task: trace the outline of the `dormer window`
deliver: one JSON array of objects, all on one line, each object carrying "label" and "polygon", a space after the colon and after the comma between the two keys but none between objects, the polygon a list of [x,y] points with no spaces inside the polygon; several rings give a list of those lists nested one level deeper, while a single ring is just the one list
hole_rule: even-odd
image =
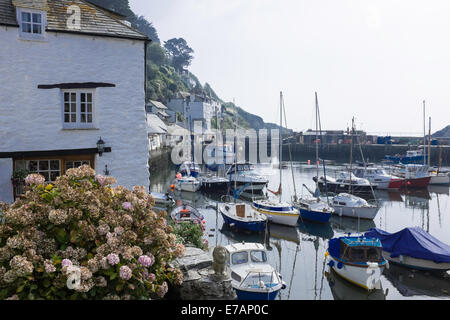
[{"label": "dormer window", "polygon": [[46,12],[32,9],[22,8],[17,8],[17,19],[19,23],[19,30],[20,38],[28,40],[41,40],[45,39],[46,16]]}]

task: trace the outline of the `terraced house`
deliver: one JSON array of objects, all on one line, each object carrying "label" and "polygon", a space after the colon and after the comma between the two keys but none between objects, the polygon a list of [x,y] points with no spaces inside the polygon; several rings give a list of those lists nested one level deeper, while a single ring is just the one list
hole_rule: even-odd
[{"label": "terraced house", "polygon": [[68,169],[83,164],[89,164],[100,174],[108,174],[117,178],[119,184],[129,188],[135,185],[149,186],[148,156],[149,146],[146,125],[145,98],[145,49],[148,37],[131,28],[123,16],[80,0],[0,0],[0,200],[10,202],[21,193],[20,175],[26,172],[43,174],[47,181],[53,181]]}]

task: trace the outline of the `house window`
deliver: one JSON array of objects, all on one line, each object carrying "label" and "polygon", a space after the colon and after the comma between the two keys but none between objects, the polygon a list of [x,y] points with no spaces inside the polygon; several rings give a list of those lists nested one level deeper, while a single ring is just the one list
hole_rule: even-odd
[{"label": "house window", "polygon": [[20,36],[22,39],[33,40],[40,40],[45,39],[46,13],[47,12],[43,11],[28,9],[18,8],[17,13],[17,18],[19,25]]},{"label": "house window", "polygon": [[61,175],[61,165],[60,160],[54,160],[50,159],[50,160],[44,159],[46,160],[20,160],[16,161],[15,166],[15,170],[26,169],[30,173],[37,173],[44,176],[46,182],[50,182],[55,181],[57,177]]},{"label": "house window", "polygon": [[78,90],[72,91],[63,91],[63,128],[68,129],[84,129],[95,128],[94,110],[95,106],[94,99],[94,91]]},{"label": "house window", "polygon": [[[56,178],[66,173],[66,170],[79,167],[86,164],[94,168],[95,155],[92,154],[88,155],[55,156],[45,158],[37,158],[15,159],[14,162],[14,171],[25,170],[29,173],[37,173],[45,177],[46,182],[52,182],[56,181]],[[23,194],[23,186],[24,182],[23,181],[14,185],[15,196]]]}]

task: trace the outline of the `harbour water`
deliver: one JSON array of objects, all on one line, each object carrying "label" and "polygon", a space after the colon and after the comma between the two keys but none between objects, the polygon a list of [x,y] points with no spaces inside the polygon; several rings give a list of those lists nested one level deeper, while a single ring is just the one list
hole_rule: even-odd
[{"label": "harbour water", "polygon": [[[222,218],[216,209],[221,195],[213,195],[175,191],[175,199],[194,206],[202,212],[206,221],[205,237],[211,247],[245,241],[265,244],[268,251],[268,260],[281,274],[287,285],[286,289],[281,291],[277,299],[286,300],[331,300],[336,299],[367,300],[450,299],[450,273],[437,274],[421,271],[415,271],[391,264],[383,273],[381,278],[382,288],[369,293],[349,283],[333,273],[325,274],[325,254],[330,238],[348,234],[360,233],[374,227],[380,228],[389,232],[395,232],[407,227],[419,226],[443,242],[450,244],[450,199],[448,186],[430,186],[425,189],[402,191],[392,191],[376,190],[376,197],[381,206],[374,220],[361,220],[336,216],[332,217],[329,223],[322,225],[300,220],[296,228],[272,224],[270,228],[270,238],[266,238],[264,234],[252,235],[232,230],[225,226]],[[307,195],[308,191],[301,185],[305,184],[309,189],[314,190],[314,184],[312,177],[316,175],[316,166],[298,162],[293,164],[294,178],[298,196]],[[158,168],[157,172],[151,172],[151,192],[167,192],[175,179],[176,169],[168,165],[165,169]],[[279,170],[271,165],[257,165],[254,172],[265,176],[269,179],[269,189],[277,190],[279,183]],[[294,188],[290,165],[283,169],[283,200],[289,201],[294,192]],[[326,167],[329,173],[344,168],[338,165]]]}]

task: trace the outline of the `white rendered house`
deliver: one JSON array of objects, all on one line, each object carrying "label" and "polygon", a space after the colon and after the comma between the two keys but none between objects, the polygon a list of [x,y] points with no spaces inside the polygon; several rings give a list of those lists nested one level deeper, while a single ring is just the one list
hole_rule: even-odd
[{"label": "white rendered house", "polygon": [[[145,97],[145,47],[150,40],[144,35],[136,31],[123,21],[124,17],[81,0],[0,0],[0,197],[0,201],[11,202],[20,190],[14,187],[11,178],[14,172],[21,170],[40,173],[49,181],[53,181],[68,169],[83,164],[89,164],[100,174],[108,174],[117,178],[118,184],[130,188],[136,185],[149,186],[149,173],[148,166],[149,144],[146,126]],[[96,145],[103,140],[105,149]]]}]

